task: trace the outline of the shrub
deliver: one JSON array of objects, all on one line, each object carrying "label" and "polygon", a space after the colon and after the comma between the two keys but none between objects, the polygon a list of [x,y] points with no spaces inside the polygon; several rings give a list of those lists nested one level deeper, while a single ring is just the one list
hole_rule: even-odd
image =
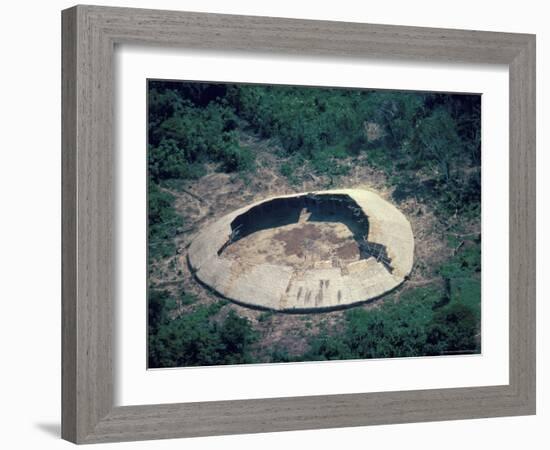
[{"label": "shrub", "polygon": [[151,182],[148,186],[148,256],[151,260],[172,255],[175,250],[175,245],[173,240],[183,223],[182,219],[176,212],[173,207],[175,199],[171,194],[160,189],[156,184]]},{"label": "shrub", "polygon": [[254,361],[251,355],[252,344],[256,341],[257,335],[248,319],[238,316],[234,311],[230,311],[224,321],[218,321],[213,318],[225,304],[221,302],[207,306],[200,305],[190,312],[174,318],[170,318],[170,311],[174,308],[175,303],[167,291],[150,291],[149,298],[148,356],[149,367],[174,367],[250,363]]}]

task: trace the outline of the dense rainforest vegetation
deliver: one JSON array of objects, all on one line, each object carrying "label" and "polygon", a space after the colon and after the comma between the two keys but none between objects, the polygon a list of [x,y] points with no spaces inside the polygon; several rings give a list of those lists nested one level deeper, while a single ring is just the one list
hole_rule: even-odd
[{"label": "dense rainforest vegetation", "polygon": [[[194,83],[149,81],[148,92],[148,253],[151,262],[174,255],[174,238],[186,225],[175,209],[173,192],[206,175],[206,164],[214,165],[218,171],[253,177],[256,157],[253,149],[239,143],[238,130],[245,128],[261,138],[276,143],[277,156],[283,160],[279,171],[292,183],[298,183],[310,174],[326,177],[329,187],[345,177],[356,157],[364,156],[368,165],[387,175],[396,203],[412,197],[429,206],[444,224],[449,217],[455,218],[448,228],[458,229],[460,221],[479,223],[481,203],[481,107],[479,95],[470,95],[255,85]],[[447,237],[453,255],[437,267],[429,268],[437,281],[388,296],[376,309],[351,308],[344,313],[342,324],[337,330],[324,326],[307,336],[309,348],[299,356],[291,355],[283,348],[258,349],[259,331],[249,319],[231,311],[220,319],[219,311],[226,302],[203,305],[182,286],[177,294],[150,284],[148,300],[149,367],[156,367],[361,358],[378,358],[480,352],[480,304],[481,234],[450,233]],[[177,305],[189,306],[185,314],[177,314]],[[257,323],[269,321],[271,313],[263,313]]]}]

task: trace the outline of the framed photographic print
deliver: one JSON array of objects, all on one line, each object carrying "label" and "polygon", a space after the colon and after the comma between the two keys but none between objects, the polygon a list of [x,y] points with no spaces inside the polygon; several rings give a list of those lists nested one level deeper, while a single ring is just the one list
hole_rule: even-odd
[{"label": "framed photographic print", "polygon": [[85,6],[63,10],[63,438],[79,443],[183,437],[529,414],[535,413],[535,38],[531,35]]}]

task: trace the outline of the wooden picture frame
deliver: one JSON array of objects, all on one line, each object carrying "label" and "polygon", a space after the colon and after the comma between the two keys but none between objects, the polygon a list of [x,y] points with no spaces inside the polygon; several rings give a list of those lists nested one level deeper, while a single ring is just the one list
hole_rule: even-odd
[{"label": "wooden picture frame", "polygon": [[[278,431],[535,414],[535,35],[365,24],[88,6],[76,6],[62,12],[62,208],[62,438],[77,443],[88,443]],[[113,366],[112,362],[114,281],[113,244],[113,150],[113,55],[115,43],[152,44],[159,46],[358,58],[372,57],[424,61],[505,64],[509,67],[510,105],[510,175],[509,384],[496,386],[225,401],[113,407]]]}]

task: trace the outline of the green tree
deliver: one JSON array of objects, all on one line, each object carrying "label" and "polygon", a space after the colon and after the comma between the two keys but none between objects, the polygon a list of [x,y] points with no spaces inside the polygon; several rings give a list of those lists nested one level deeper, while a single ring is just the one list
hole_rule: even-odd
[{"label": "green tree", "polygon": [[173,207],[175,199],[173,195],[160,189],[155,183],[151,182],[148,185],[148,246],[149,258],[154,259],[171,255],[175,250],[174,239],[183,223],[182,219],[176,212]]},{"label": "green tree", "polygon": [[414,132],[412,145],[414,157],[417,161],[422,161],[435,164],[437,172],[445,183],[450,183],[452,176],[452,171],[457,167],[453,167],[453,163],[459,162],[464,151],[464,146],[461,141],[458,134],[456,124],[450,114],[444,108],[438,108],[432,112],[432,114],[422,120]]}]

